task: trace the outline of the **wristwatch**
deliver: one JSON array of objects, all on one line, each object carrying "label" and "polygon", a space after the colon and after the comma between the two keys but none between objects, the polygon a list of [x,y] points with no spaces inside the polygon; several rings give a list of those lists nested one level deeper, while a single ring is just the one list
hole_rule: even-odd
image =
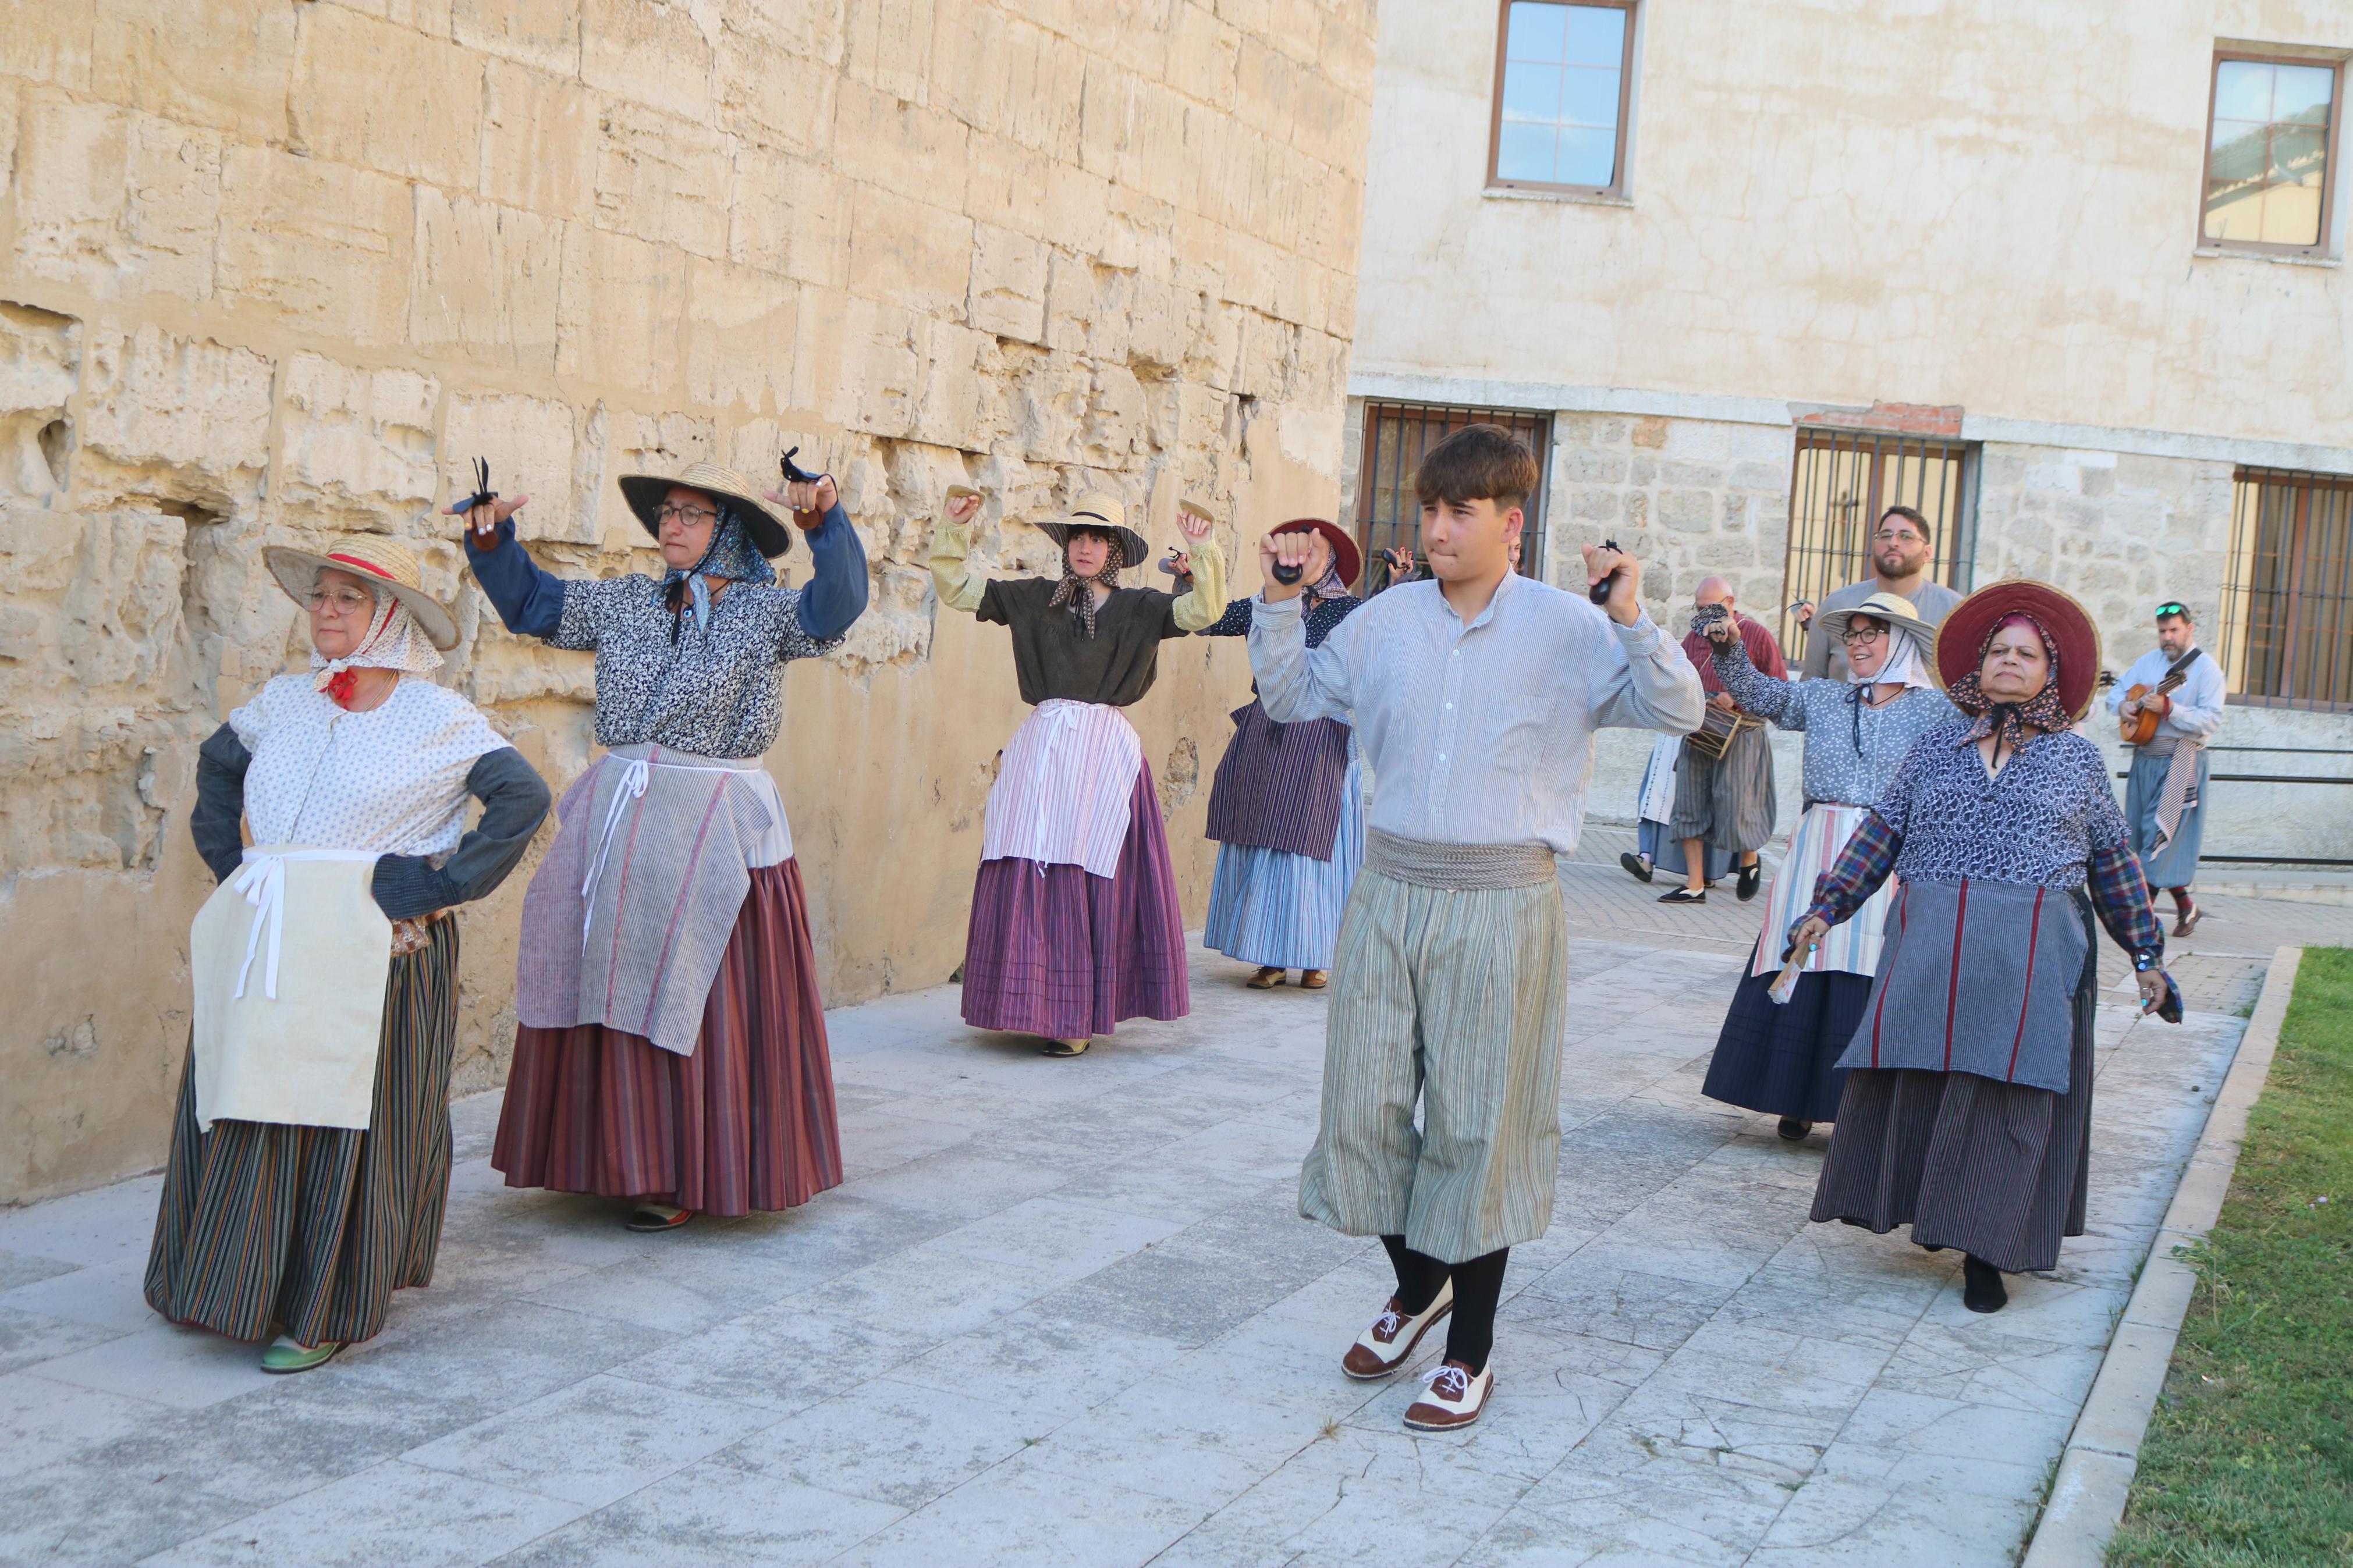
[{"label": "wristwatch", "polygon": [[2136,952],[2134,955],[2134,967],[2137,973],[2146,973],[2159,970],[2162,965],[2162,951],[2144,949]]}]

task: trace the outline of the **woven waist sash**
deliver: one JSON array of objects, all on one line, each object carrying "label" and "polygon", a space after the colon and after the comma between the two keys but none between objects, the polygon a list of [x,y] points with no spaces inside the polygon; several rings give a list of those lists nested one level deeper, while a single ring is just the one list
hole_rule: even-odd
[{"label": "woven waist sash", "polygon": [[1519,889],[1550,882],[1556,876],[1556,855],[1548,846],[1538,844],[1479,845],[1423,841],[1368,828],[1364,868],[1411,884],[1438,889],[1467,891]]}]

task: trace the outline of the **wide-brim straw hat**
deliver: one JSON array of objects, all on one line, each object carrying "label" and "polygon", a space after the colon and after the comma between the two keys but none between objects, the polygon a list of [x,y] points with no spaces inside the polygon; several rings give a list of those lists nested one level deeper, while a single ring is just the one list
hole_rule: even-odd
[{"label": "wide-brim straw hat", "polygon": [[1958,603],[1937,627],[1935,662],[1940,682],[1947,686],[1980,667],[1982,648],[1994,628],[2012,614],[2028,616],[2042,626],[2058,650],[2060,704],[2072,720],[2081,721],[2089,711],[2101,666],[2101,639],[2092,616],[2074,597],[2050,584],[2031,580],[2010,579],[1981,588]]},{"label": "wide-brim straw hat", "polygon": [[337,540],[324,554],[280,545],[265,547],[262,561],[290,597],[306,608],[321,570],[341,571],[372,585],[385,588],[405,605],[436,647],[446,651],[457,646],[459,633],[450,610],[423,591],[418,558],[404,545],[384,535],[357,535]]},{"label": "wide-brim straw hat", "polygon": [[1893,633],[1908,637],[1933,667],[1937,630],[1919,616],[1916,606],[1910,600],[1891,592],[1878,591],[1856,605],[1823,611],[1816,617],[1815,627],[1820,635],[1835,639],[1842,637],[1852,616],[1867,615],[1886,624]]},{"label": "wide-brim straw hat", "polygon": [[659,510],[671,487],[694,489],[732,503],[743,521],[748,539],[765,558],[775,559],[789,552],[792,531],[784,520],[773,512],[751,480],[737,471],[713,463],[697,461],[674,477],[647,474],[624,475],[617,481],[630,509],[649,534],[659,539]]},{"label": "wide-brim straw hat", "polygon": [[1314,531],[1323,535],[1333,551],[1335,565],[1343,584],[1355,584],[1362,568],[1361,550],[1352,537],[1330,521],[1318,518],[1298,518],[1279,524],[1268,531],[1271,534],[1302,531]]},{"label": "wide-brim straw hat", "polygon": [[1037,526],[1059,545],[1066,545],[1071,531],[1088,531],[1112,535],[1122,542],[1124,566],[1132,567],[1145,565],[1151,552],[1150,546],[1142,535],[1126,525],[1124,507],[1117,498],[1103,492],[1092,492],[1081,496],[1069,514],[1060,519],[1040,522]]}]

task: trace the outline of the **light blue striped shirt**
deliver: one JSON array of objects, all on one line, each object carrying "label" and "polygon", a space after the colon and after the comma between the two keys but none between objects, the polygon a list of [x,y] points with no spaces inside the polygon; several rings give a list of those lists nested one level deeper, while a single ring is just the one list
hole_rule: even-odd
[{"label": "light blue striped shirt", "polygon": [[1306,647],[1298,598],[1254,605],[1248,647],[1266,710],[1280,722],[1330,717],[1351,721],[1375,782],[1369,826],[1398,837],[1465,844],[1544,844],[1567,854],[1579,838],[1592,765],[1591,735],[1600,727],[1639,728],[1682,735],[1700,727],[1705,701],[1698,674],[1682,650],[1645,615],[1630,626],[1620,626],[1587,600],[1515,574],[1504,579],[1488,606],[1465,626],[1433,581],[1396,585],[1367,601],[1313,651]]}]

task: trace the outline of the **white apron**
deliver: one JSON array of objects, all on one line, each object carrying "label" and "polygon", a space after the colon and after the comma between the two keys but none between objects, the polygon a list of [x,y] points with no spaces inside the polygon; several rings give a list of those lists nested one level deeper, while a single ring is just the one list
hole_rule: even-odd
[{"label": "white apron", "polygon": [[363,1130],[369,1125],[391,954],[392,927],[371,894],[375,853],[271,845],[246,848],[244,865],[201,907],[190,931],[194,992],[193,1070],[199,1130],[221,1119]]},{"label": "white apron", "polygon": [[[1845,846],[1869,813],[1866,807],[1819,803],[1810,807],[1793,831],[1788,855],[1767,890],[1764,923],[1752,961],[1752,975],[1771,975],[1781,970],[1788,930],[1810,906],[1817,880],[1835,864]],[[1877,974],[1886,914],[1899,883],[1892,874],[1873,895],[1850,920],[1834,926],[1805,964],[1802,973],[1842,972],[1870,977]]]},{"label": "white apron", "polygon": [[1127,836],[1132,798],[1143,763],[1140,738],[1119,708],[1054,698],[1035,708],[1004,750],[1000,773],[987,799],[982,859],[1024,858],[1043,866],[1064,864],[1082,866],[1092,876],[1113,879]]}]

